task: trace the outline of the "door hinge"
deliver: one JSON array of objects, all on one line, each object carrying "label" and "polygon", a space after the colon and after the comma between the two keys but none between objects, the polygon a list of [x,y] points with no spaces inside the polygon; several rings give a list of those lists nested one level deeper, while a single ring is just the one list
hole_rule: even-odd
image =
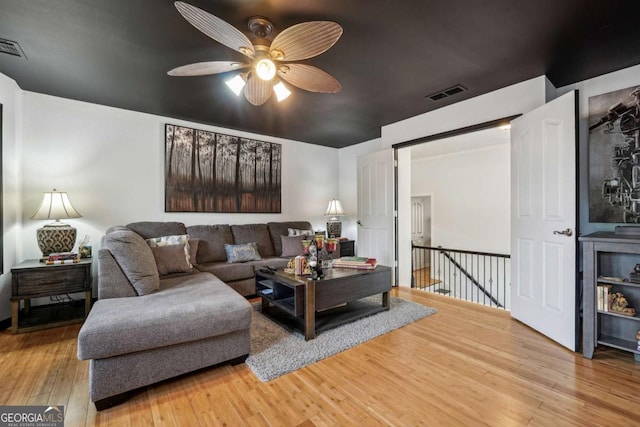
[{"label": "door hinge", "polygon": [[396,160],[394,160],[394,167],[396,167],[397,169],[398,165],[398,161]]},{"label": "door hinge", "polygon": [[393,267],[397,267],[396,268],[398,267],[398,261],[396,260],[394,260]]},{"label": "door hinge", "polygon": [[399,211],[395,210],[393,212],[393,217],[396,218],[398,217],[398,212]]}]

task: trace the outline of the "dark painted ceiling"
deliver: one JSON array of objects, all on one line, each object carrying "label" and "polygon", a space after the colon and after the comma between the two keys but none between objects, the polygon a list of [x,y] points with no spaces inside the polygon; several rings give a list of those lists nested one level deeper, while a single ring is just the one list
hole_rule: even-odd
[{"label": "dark painted ceiling", "polygon": [[[313,20],[334,20],[343,26],[345,32],[336,45],[323,54],[304,62],[328,71],[342,83],[342,91],[336,94],[315,94],[292,88],[292,96],[278,104],[273,96],[264,106],[254,107],[243,98],[234,96],[223,83],[228,75],[184,78],[166,76],[167,71],[177,66],[200,61],[244,59],[242,55],[208,38],[185,21],[169,0],[0,0],[0,38],[19,42],[28,59],[0,54],[0,72],[14,79],[25,90],[334,147],[343,147],[379,137],[382,126],[543,74],[558,87],[640,63],[640,1],[584,0],[195,0],[189,2],[225,20],[249,35],[246,20],[255,15],[267,16],[275,25],[275,34],[296,23]],[[424,96],[461,83],[468,91],[434,102]]]}]

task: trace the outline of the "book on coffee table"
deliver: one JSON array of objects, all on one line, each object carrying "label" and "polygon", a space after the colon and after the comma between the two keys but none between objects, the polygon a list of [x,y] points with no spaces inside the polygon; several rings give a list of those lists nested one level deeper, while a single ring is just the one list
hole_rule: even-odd
[{"label": "book on coffee table", "polygon": [[375,258],[359,257],[343,257],[338,259],[333,262],[333,268],[342,268],[365,269],[375,269],[377,265],[377,261]]}]

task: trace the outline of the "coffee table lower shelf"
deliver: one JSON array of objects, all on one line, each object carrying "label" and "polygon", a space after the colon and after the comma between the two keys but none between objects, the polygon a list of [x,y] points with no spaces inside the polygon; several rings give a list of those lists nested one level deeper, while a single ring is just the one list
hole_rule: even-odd
[{"label": "coffee table lower shelf", "polygon": [[[379,304],[375,304],[368,301],[358,300],[324,311],[316,312],[315,319],[315,333],[318,334],[337,327],[389,309]],[[269,304],[267,311],[262,311],[266,316],[289,328],[298,330],[304,334],[306,333],[304,318],[295,317],[275,305]]]},{"label": "coffee table lower shelf", "polygon": [[[385,266],[378,266],[374,271],[333,269],[326,271],[322,279],[317,280],[285,273],[281,270],[275,271],[266,271],[260,270],[256,272],[256,292],[262,299],[262,312],[289,326],[302,330],[306,340],[314,339],[316,334],[349,322],[390,309],[391,269]],[[364,298],[378,295],[380,304]]]}]

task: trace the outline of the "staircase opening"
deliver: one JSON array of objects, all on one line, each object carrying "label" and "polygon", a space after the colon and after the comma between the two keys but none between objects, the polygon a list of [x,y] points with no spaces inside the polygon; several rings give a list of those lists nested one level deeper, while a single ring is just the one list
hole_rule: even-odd
[{"label": "staircase opening", "polygon": [[[509,309],[510,293],[510,143],[509,132],[497,127],[415,145],[402,149],[411,151],[411,212],[412,216],[411,245],[412,268],[411,285],[416,288],[503,309]],[[428,205],[429,230],[416,219],[420,212],[419,205]]]}]

